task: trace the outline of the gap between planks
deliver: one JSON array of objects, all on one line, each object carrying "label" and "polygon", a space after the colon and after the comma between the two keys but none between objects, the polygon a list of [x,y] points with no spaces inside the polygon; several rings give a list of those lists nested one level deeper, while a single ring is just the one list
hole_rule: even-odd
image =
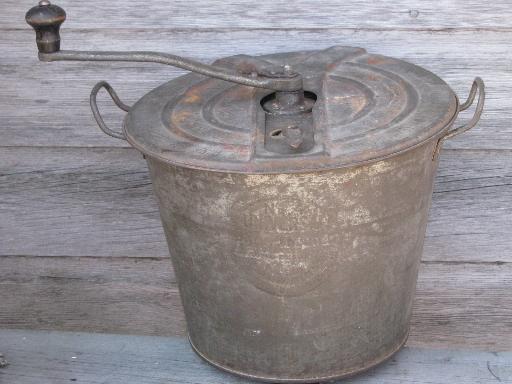
[{"label": "gap between planks", "polygon": [[[131,151],[136,150],[130,146],[125,146],[121,147],[117,146],[76,146],[48,145],[0,145],[0,149],[46,149],[67,150],[71,150],[75,149],[79,150],[83,149],[98,150],[126,150]],[[503,153],[512,152],[512,148],[481,148],[483,149],[475,148],[442,148],[441,152],[444,153],[449,152],[482,153]]]},{"label": "gap between planks", "polygon": [[[429,28],[375,27],[326,27],[307,28],[295,27],[261,27],[201,28],[190,27],[190,28],[143,27],[133,28],[114,27],[108,28],[101,27],[95,28],[67,28],[63,27],[63,32],[85,33],[100,32],[107,33],[111,32],[118,33],[142,33],[146,32],[153,33],[221,33],[244,32],[306,32],[318,33],[341,32],[396,32],[441,33],[464,32],[485,33],[485,32],[508,33],[512,33],[512,27],[451,27]],[[0,28],[0,32],[18,32],[27,31],[30,26],[17,28]]]},{"label": "gap between planks", "polygon": [[[492,265],[499,266],[508,264],[512,264],[512,261],[499,261],[501,260],[494,261],[448,260],[420,260],[421,264],[430,265]],[[35,257],[42,259],[42,260],[47,259],[64,260],[68,258],[75,260],[82,258],[86,258],[90,260],[98,259],[99,261],[111,256],[85,255],[78,256],[68,255],[11,255],[7,254],[5,255],[0,255],[1,258],[8,258],[13,259],[18,258],[23,259],[21,258],[27,259]],[[133,260],[142,262],[147,261],[154,261],[169,260],[171,256],[116,256],[115,258],[120,261],[127,260]]]}]

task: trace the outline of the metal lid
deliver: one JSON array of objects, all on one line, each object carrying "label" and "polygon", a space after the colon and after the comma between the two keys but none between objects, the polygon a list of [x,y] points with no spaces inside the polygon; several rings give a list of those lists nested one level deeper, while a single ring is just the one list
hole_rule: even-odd
[{"label": "metal lid", "polygon": [[[125,119],[124,129],[129,142],[144,153],[174,165],[217,171],[248,173],[287,173],[339,168],[378,160],[412,148],[438,135],[450,126],[457,113],[458,99],[448,85],[438,77],[425,69],[397,59],[366,53],[365,49],[335,46],[322,51],[307,51],[275,54],[257,57],[270,63],[290,66],[304,77],[304,89],[311,102],[316,98],[309,123],[313,126],[314,142],[309,150],[293,153],[280,153],[267,144],[271,140],[282,140],[280,129],[267,134],[268,116],[263,106],[272,98],[272,91],[234,84],[196,74],[189,74],[170,81],[147,94],[134,105]],[[217,60],[216,65],[230,67],[240,61],[239,56]]]}]

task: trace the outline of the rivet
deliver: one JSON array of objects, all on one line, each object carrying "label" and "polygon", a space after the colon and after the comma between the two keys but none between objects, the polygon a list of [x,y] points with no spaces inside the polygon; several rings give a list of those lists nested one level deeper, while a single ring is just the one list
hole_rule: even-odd
[{"label": "rivet", "polygon": [[39,6],[47,6],[51,5],[50,1],[46,0],[42,0],[40,1],[39,2]]}]

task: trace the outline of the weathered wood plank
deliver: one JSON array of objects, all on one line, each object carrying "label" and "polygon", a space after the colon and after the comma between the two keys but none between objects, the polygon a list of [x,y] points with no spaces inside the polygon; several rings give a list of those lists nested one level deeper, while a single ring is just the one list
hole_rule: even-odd
[{"label": "weathered wood plank", "polygon": [[[252,382],[222,372],[207,364],[194,354],[186,340],[182,338],[168,337],[128,336],[103,334],[8,330],[1,330],[0,343],[11,364],[0,371],[0,380],[4,379],[10,384],[61,384],[72,382],[122,384],[192,383],[201,384],[239,384]],[[390,361],[366,373],[342,382],[356,384],[391,384],[395,383],[428,384],[476,383],[482,384],[512,383],[512,352],[489,352],[465,350],[442,350],[405,347]]]},{"label": "weathered wood plank", "polygon": [[[133,28],[154,28],[158,27],[175,28],[310,28],[334,27],[339,28],[452,28],[458,27],[471,28],[511,28],[512,11],[508,0],[494,0],[492,4],[476,0],[427,1],[415,0],[397,0],[390,2],[372,2],[365,0],[357,0],[341,3],[335,0],[325,0],[321,2],[313,2],[305,0],[297,0],[292,3],[284,0],[261,0],[256,3],[251,0],[239,0],[220,3],[216,1],[189,1],[181,0],[170,3],[154,0],[139,2],[131,2],[90,0],[86,3],[69,0],[60,0],[59,5],[66,9],[68,16],[67,26],[71,28],[119,28],[128,25]],[[0,24],[4,28],[24,28],[23,15],[35,2],[31,0],[4,0],[4,11],[0,16]]]},{"label": "weathered wood plank", "polygon": [[423,263],[420,271],[416,296],[414,304],[409,345],[422,346],[436,346],[446,348],[461,346],[491,350],[512,350],[512,344],[512,275],[512,263],[498,265],[489,264],[439,263]]},{"label": "weathered wood plank", "polygon": [[[135,150],[118,148],[93,149],[81,148],[2,148],[0,152],[0,255],[67,256],[129,256],[166,257],[168,253],[145,162]],[[512,262],[512,239],[510,235],[512,188],[512,151],[460,151],[444,150],[442,154],[435,190],[425,246],[424,259],[429,261]]]},{"label": "weathered wood plank", "polygon": [[[480,75],[486,81],[488,97],[484,115],[478,127],[446,143],[447,148],[492,149],[512,149],[512,100],[509,95],[509,88],[504,86],[512,81],[510,66],[512,51],[508,47],[512,33],[485,31],[447,31],[434,33],[422,31],[392,31],[328,30],[310,31],[282,30],[235,31],[223,32],[216,31],[130,30],[72,31],[63,31],[64,46],[71,49],[79,49],[84,47],[125,50],[142,49],[170,51],[209,62],[218,57],[239,53],[260,54],[286,50],[313,49],[339,44],[362,46],[372,52],[399,57],[423,66],[438,74],[450,84],[463,100],[466,96],[473,78]],[[126,102],[131,103],[159,84],[184,72],[163,66],[144,64],[38,63],[36,57],[33,31],[6,31],[0,45],[3,54],[0,60],[0,73],[2,80],[0,91],[0,124],[3,130],[1,146],[127,146],[124,142],[108,137],[100,132],[93,120],[88,103],[89,91],[98,80],[108,79]],[[100,103],[109,123],[114,127],[120,126],[123,113],[102,95]]]},{"label": "weathered wood plank", "polygon": [[[185,324],[171,264],[169,258],[155,259],[125,258],[86,258],[0,257],[0,289],[3,304],[0,308],[0,327],[145,334],[150,335],[185,335]],[[409,346],[461,347],[482,348],[488,350],[511,350],[512,343],[512,263],[498,265],[492,264],[428,263],[421,266],[410,334]]]},{"label": "weathered wood plank", "polygon": [[44,149],[40,150],[28,148],[23,149],[3,148],[0,153],[0,171],[2,182],[0,186],[0,227],[1,231],[0,254],[98,256],[167,256],[168,254],[156,204],[153,194],[145,161],[139,153],[131,149]]},{"label": "weathered wood plank", "polygon": [[185,324],[174,275],[169,258],[155,259],[125,258],[54,258],[0,257],[0,288],[2,305],[0,307],[0,328],[58,329],[65,330],[166,335],[183,335],[185,331]]},{"label": "weathered wood plank", "polygon": [[424,260],[447,260],[500,262],[512,260],[512,238],[509,233],[512,222],[512,152],[490,151],[457,151],[445,150],[442,154],[439,170],[437,174],[424,251]]}]

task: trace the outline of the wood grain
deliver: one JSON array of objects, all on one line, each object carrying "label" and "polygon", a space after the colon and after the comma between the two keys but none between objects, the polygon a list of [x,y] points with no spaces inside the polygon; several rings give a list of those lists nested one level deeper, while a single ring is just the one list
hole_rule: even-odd
[{"label": "wood grain", "polygon": [[[292,3],[284,0],[261,0],[256,3],[252,0],[239,0],[224,2],[198,0],[192,1],[176,0],[171,3],[154,0],[132,2],[128,6],[125,2],[92,0],[85,3],[68,0],[61,0],[57,3],[68,12],[67,28],[117,28],[129,26],[133,28],[192,28],[196,29],[215,28],[321,28],[329,27],[344,28],[426,28],[430,29],[447,28],[508,28],[512,26],[510,3],[506,0],[496,0],[491,3],[474,0],[429,1],[413,0],[399,0],[383,2],[372,2],[365,0],[353,0],[349,3],[332,0],[317,1],[297,0]],[[24,28],[23,15],[35,2],[31,0],[4,0],[4,10],[0,16],[0,24],[5,28]]]},{"label": "wood grain", "polygon": [[[240,53],[259,54],[290,50],[316,49],[337,44],[363,46],[371,52],[403,58],[431,70],[448,82],[462,99],[466,97],[474,77],[479,75],[486,81],[488,97],[482,121],[476,128],[446,143],[447,148],[486,149],[512,149],[511,135],[512,103],[508,87],[502,86],[512,81],[510,66],[512,50],[506,48],[512,37],[512,32],[447,31],[434,33],[423,31],[340,31],[332,30],[310,31],[282,30],[234,31],[138,31],[124,30],[74,31],[63,31],[63,45],[70,49],[86,48],[129,50],[140,49],[168,51],[210,62],[219,57]],[[125,142],[108,137],[100,131],[93,120],[88,101],[90,91],[97,81],[107,79],[130,105],[151,89],[185,72],[161,65],[123,63],[41,63],[37,61],[33,34],[31,30],[5,32],[5,39],[0,41],[0,48],[4,53],[0,59],[0,73],[3,85],[0,89],[0,123],[3,128],[1,146],[128,146]],[[105,95],[100,95],[100,106],[112,128],[119,127],[124,115]],[[471,116],[469,111],[460,120]]]},{"label": "wood grain", "polygon": [[[0,228],[2,235],[0,255],[132,257],[166,257],[168,252],[145,161],[135,150],[120,148],[3,148],[0,152]],[[424,253],[424,260],[437,261],[499,262],[512,261],[510,227],[512,212],[509,208],[512,197],[512,151],[463,151],[443,150],[437,178]]]},{"label": "wood grain", "polygon": [[64,330],[165,335],[183,335],[185,331],[185,324],[174,275],[169,258],[155,259],[129,258],[100,258],[86,257],[80,258],[0,257],[0,290],[2,298],[0,309],[0,323],[3,328],[56,329]]},{"label": "wood grain", "polygon": [[[0,324],[5,328],[54,329],[74,331],[107,332],[153,335],[185,335],[185,323],[173,272],[169,258],[155,259],[142,258],[0,257],[0,290],[2,294],[2,305],[0,309]],[[487,350],[510,350],[512,346],[512,297],[509,293],[512,289],[512,263],[500,264],[424,263],[421,268],[411,324],[410,346],[430,346],[447,348],[460,347],[480,348]]]},{"label": "wood grain", "polygon": [[454,260],[472,262],[486,261],[491,262],[512,261],[512,238],[510,234],[510,226],[512,222],[512,211],[510,207],[512,200],[512,151],[476,151],[444,150],[436,179],[424,251],[424,260]]},{"label": "wood grain", "polygon": [[[187,341],[183,338],[113,335],[80,333],[17,331],[1,330],[0,342],[11,364],[0,372],[0,379],[11,384],[62,384],[71,382],[86,383],[135,384],[181,383],[212,384],[248,384],[252,382],[222,372],[210,366],[193,353]],[[342,382],[352,384],[392,384],[396,383],[427,384],[476,383],[482,384],[512,383],[512,352],[497,353],[465,350],[444,350],[406,347],[390,361],[369,372]]]},{"label": "wood grain", "polygon": [[2,237],[0,254],[21,255],[128,256],[168,256],[162,228],[145,161],[139,153],[131,149],[67,149],[49,148],[43,149],[19,148],[5,148],[0,153],[1,182],[0,187],[0,226]]},{"label": "wood grain", "polygon": [[481,264],[426,262],[421,266],[413,312],[409,345],[451,348],[462,346],[487,350],[512,350],[512,344],[512,282],[512,264]]}]

